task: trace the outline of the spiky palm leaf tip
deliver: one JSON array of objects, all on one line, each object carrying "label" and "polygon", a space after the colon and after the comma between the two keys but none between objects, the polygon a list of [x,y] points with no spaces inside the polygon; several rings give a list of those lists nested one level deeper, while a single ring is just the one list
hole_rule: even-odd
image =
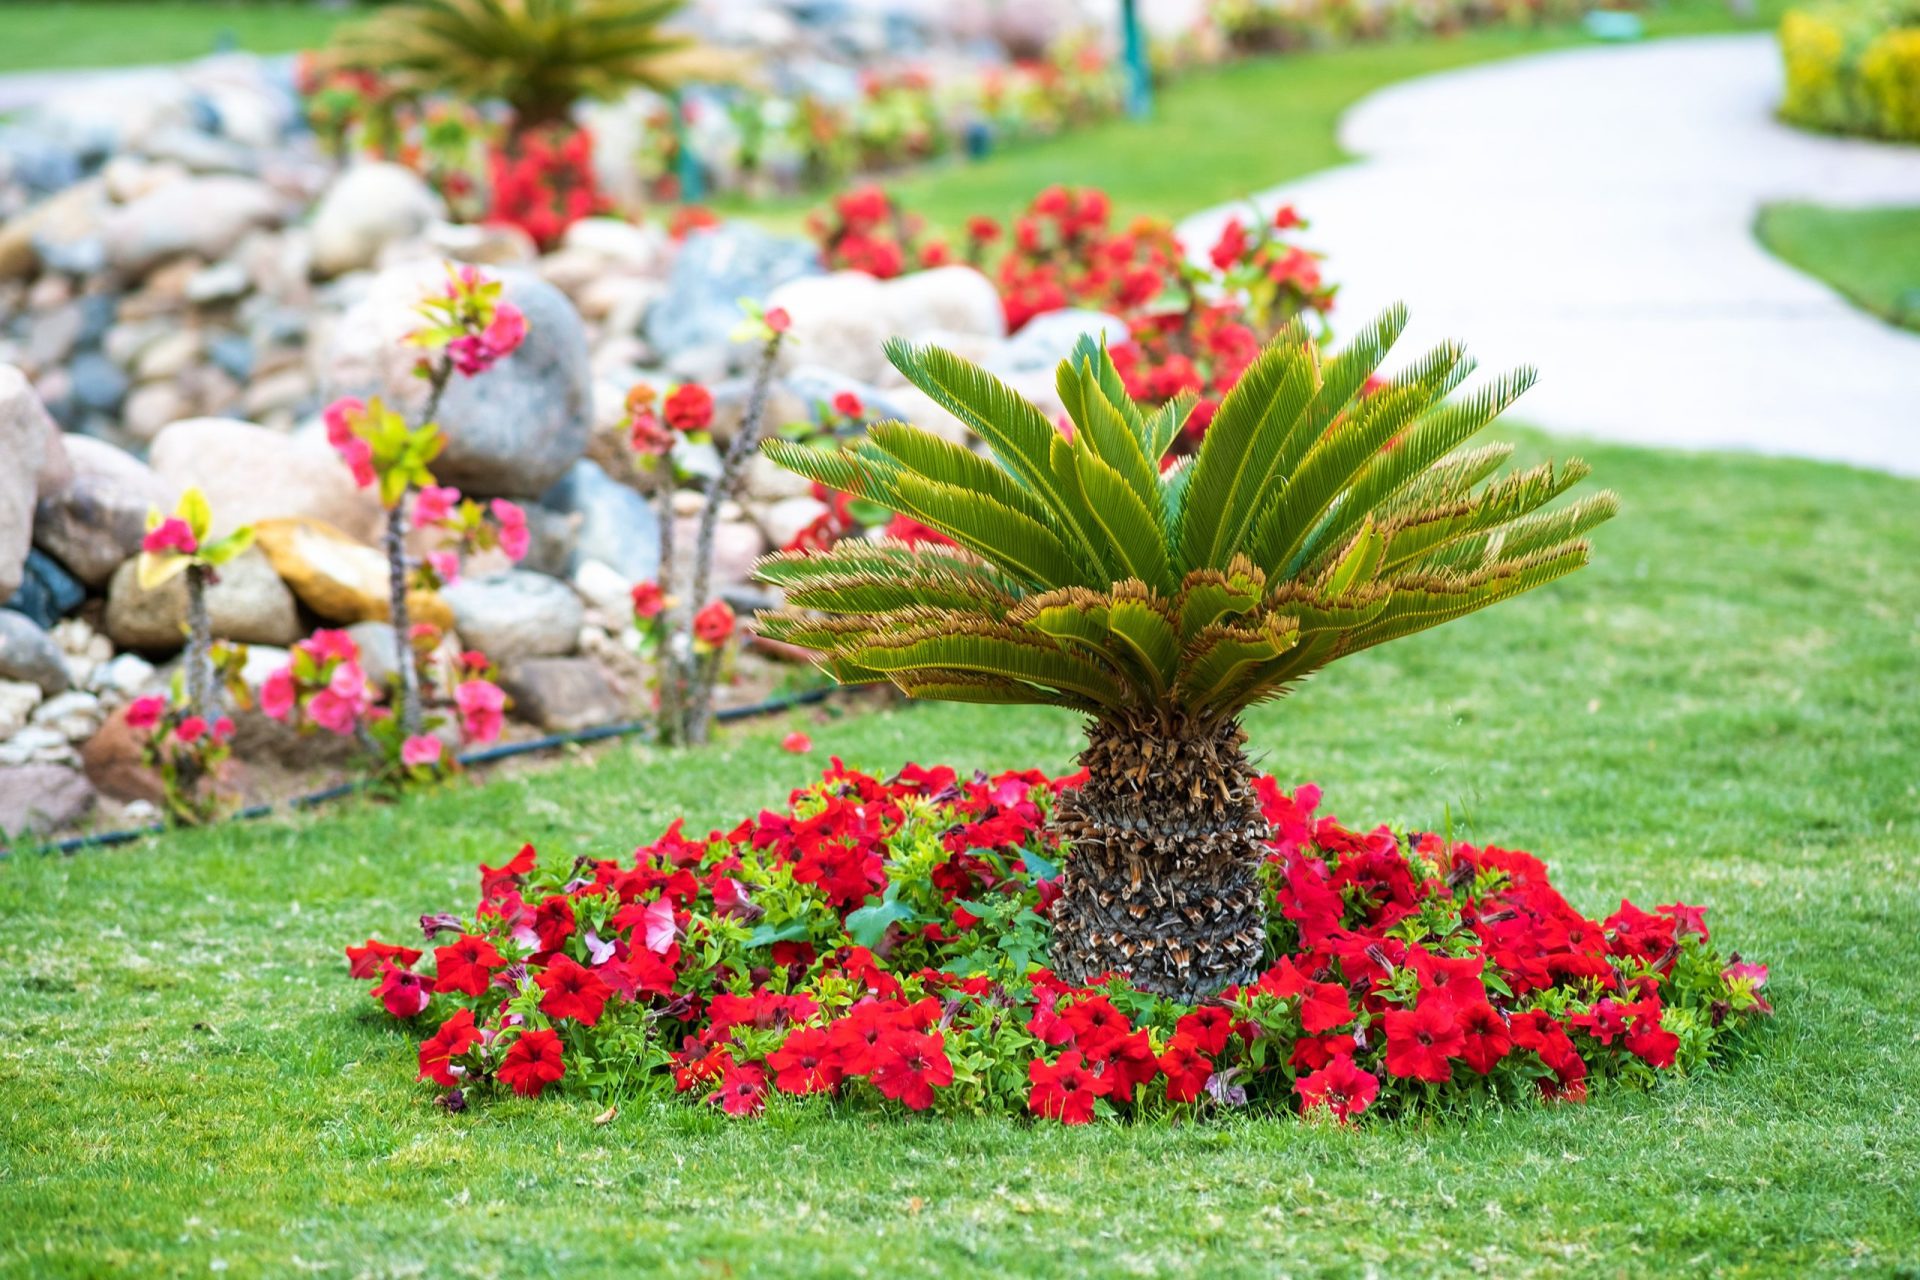
[{"label": "spiky palm leaf tip", "polygon": [[1337,659],[1451,620],[1554,580],[1588,562],[1586,534],[1618,509],[1609,491],[1554,508],[1547,506],[1589,473],[1584,462],[1547,463],[1493,479],[1512,446],[1462,447],[1532,383],[1529,370],[1498,378],[1470,394],[1452,396],[1474,367],[1460,346],[1446,343],[1389,380],[1369,383],[1405,327],[1405,309],[1392,307],[1336,355],[1326,356],[1297,323],[1271,342],[1224,400],[1194,457],[1161,466],[1191,403],[1146,409],[1129,398],[1105,350],[1086,339],[1058,369],[1057,386],[1074,428],[1069,439],[1040,410],[987,372],[942,349],[891,342],[887,355],[904,376],[983,439],[991,458],[901,422],[878,423],[860,443],[833,452],[781,440],[764,446],[773,461],[812,480],[906,514],[953,539],[955,546],[848,541],[824,552],[774,554],[759,563],[760,578],[785,589],[786,607],[761,615],[760,634],[821,652],[824,667],[842,683],[890,681],[911,696],[975,702],[1059,704],[1114,723],[1176,720],[1198,729],[1226,722]]},{"label": "spiky palm leaf tip", "polygon": [[370,67],[413,92],[442,92],[470,100],[499,99],[513,107],[518,128],[562,121],[578,99],[615,97],[637,86],[667,92],[676,80],[674,62],[689,47],[687,39],[663,32],[661,24],[683,7],[684,0],[398,0],[337,34],[329,56],[339,64]]}]

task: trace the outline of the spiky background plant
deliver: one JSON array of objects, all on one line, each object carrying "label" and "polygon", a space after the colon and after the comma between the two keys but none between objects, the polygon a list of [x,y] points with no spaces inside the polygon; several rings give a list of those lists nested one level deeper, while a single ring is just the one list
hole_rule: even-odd
[{"label": "spiky background plant", "polygon": [[1501,443],[1459,450],[1532,382],[1524,371],[1451,399],[1473,366],[1457,345],[1444,345],[1384,384],[1367,385],[1406,323],[1397,307],[1328,359],[1295,322],[1262,353],[1223,402],[1196,455],[1163,472],[1160,466],[1189,406],[1179,401],[1149,413],[1127,397],[1105,351],[1085,341],[1058,370],[1058,386],[1074,427],[1070,441],[1033,405],[981,369],[941,349],[892,343],[887,353],[899,371],[986,441],[992,460],[905,423],[881,423],[853,448],[833,453],[782,440],[765,446],[772,459],[810,479],[905,513],[952,538],[959,548],[850,541],[822,553],[779,554],[761,562],[761,577],[786,589],[787,606],[759,620],[760,633],[822,652],[824,668],[844,683],[888,680],[913,697],[1062,706],[1087,714],[1086,785],[1062,795],[1055,817],[1066,844],[1061,897],[1053,908],[1055,970],[1072,982],[1119,971],[1151,991],[1191,1000],[1252,976],[1261,965],[1265,917],[1257,875],[1266,834],[1238,717],[1336,659],[1439,624],[1551,581],[1587,562],[1585,533],[1617,510],[1610,492],[1545,510],[1589,469],[1576,460],[1490,479],[1512,450]]},{"label": "spiky background plant", "polygon": [[660,25],[683,6],[683,0],[397,0],[369,18],[341,30],[330,53],[339,64],[368,67],[413,93],[444,93],[470,101],[501,99],[513,109],[515,130],[523,131],[564,121],[579,99],[613,97],[642,86],[666,93],[677,82],[689,42],[664,32]]}]

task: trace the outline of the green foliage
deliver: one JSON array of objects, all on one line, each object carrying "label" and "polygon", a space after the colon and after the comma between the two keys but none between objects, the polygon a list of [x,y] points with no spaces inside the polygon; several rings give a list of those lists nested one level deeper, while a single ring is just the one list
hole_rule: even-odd
[{"label": "green foliage", "polygon": [[1059,368],[1059,390],[1075,429],[1069,440],[1034,406],[983,370],[941,349],[892,344],[888,355],[907,378],[986,441],[991,459],[902,423],[880,423],[860,442],[835,453],[780,440],[765,446],[773,460],[816,482],[904,513],[952,538],[959,548],[852,542],[822,553],[785,553],[762,562],[762,578],[786,589],[788,607],[759,619],[761,634],[822,651],[827,669],[844,682],[889,680],[912,696],[976,702],[1050,703],[1108,716],[1171,710],[1214,721],[1280,695],[1328,662],[1451,620],[1560,577],[1587,562],[1586,532],[1616,511],[1609,492],[1549,509],[1588,469],[1576,460],[1490,479],[1509,453],[1504,446],[1458,451],[1529,385],[1528,373],[1499,378],[1469,396],[1450,396],[1474,368],[1458,346],[1444,346],[1389,380],[1376,373],[1405,325],[1405,311],[1392,309],[1343,351],[1327,358],[1296,323],[1263,352],[1223,402],[1195,457],[1161,469],[1179,412],[1151,414],[1128,398],[1105,351],[1087,341]]},{"label": "green foliage", "polygon": [[1811,203],[1786,202],[1763,206],[1755,225],[1755,233],[1767,249],[1791,265],[1821,280],[1857,304],[1893,324],[1920,331],[1920,207],[1836,208]]},{"label": "green foliage", "polygon": [[402,89],[417,93],[444,93],[469,101],[499,98],[513,107],[517,128],[563,120],[573,103],[582,98],[610,98],[638,86],[664,91],[671,87],[670,56],[685,47],[685,40],[663,33],[659,25],[680,8],[683,0],[398,0],[371,17],[339,31],[331,54],[338,63],[378,70]]},{"label": "green foliage", "polygon": [[1785,90],[1779,111],[1786,120],[1814,128],[1920,142],[1920,4],[1910,0],[1844,0],[1791,9],[1782,17],[1778,37],[1785,68]]}]

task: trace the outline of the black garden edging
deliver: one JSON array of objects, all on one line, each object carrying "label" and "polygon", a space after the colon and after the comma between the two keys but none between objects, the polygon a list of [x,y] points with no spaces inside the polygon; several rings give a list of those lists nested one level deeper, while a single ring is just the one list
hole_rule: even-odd
[{"label": "black garden edging", "polygon": [[[456,758],[464,766],[480,765],[566,746],[630,736],[650,735],[654,727],[650,720],[636,720],[498,745],[468,752]],[[170,830],[165,823],[154,823],[146,826],[77,836],[36,846],[28,851],[44,855],[69,855],[93,848],[117,846]],[[723,723],[749,720],[824,701],[834,692],[833,687],[822,687],[714,712],[715,719]],[[314,808],[324,803],[361,792],[370,785],[366,780],[338,784],[285,801],[283,807],[296,811]],[[226,822],[245,821],[270,816],[283,806],[259,803],[236,811]],[[0,846],[0,858],[10,857],[13,851]]]}]

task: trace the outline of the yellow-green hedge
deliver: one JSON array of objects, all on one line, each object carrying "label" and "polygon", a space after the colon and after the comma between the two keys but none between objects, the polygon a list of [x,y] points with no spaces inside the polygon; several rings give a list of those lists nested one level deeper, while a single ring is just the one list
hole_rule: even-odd
[{"label": "yellow-green hedge", "polygon": [[1787,11],[1778,33],[1786,70],[1786,89],[1780,115],[1793,122],[1821,129],[1920,142],[1920,5],[1899,6],[1876,4],[1829,5]]}]

